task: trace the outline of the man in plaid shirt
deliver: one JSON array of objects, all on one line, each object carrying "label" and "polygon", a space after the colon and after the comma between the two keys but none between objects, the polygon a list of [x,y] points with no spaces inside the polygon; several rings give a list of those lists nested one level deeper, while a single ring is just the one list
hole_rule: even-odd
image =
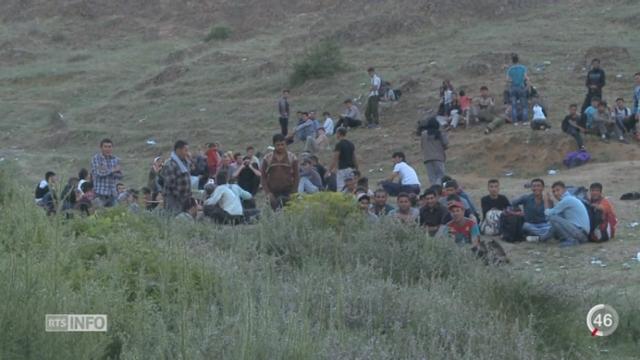
[{"label": "man in plaid shirt", "polygon": [[162,169],[163,187],[165,209],[170,213],[179,214],[182,210],[182,204],[192,196],[191,189],[190,164],[189,148],[187,142],[178,139],[174,146],[174,150]]},{"label": "man in plaid shirt", "polygon": [[113,144],[110,139],[106,138],[101,141],[100,145],[101,153],[96,154],[92,159],[92,173],[94,185],[94,190],[102,206],[109,207],[114,205],[117,192],[116,189],[116,184],[123,176],[119,158],[112,155],[113,148]]}]

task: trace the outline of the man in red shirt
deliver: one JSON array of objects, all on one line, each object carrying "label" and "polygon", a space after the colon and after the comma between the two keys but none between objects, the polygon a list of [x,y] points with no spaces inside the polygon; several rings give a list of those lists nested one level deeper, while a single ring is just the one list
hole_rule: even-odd
[{"label": "man in red shirt", "polygon": [[617,219],[614,208],[611,202],[606,198],[602,194],[603,187],[601,183],[594,183],[590,185],[590,190],[589,199],[591,206],[603,212],[603,221],[598,229],[595,229],[593,236],[595,241],[602,241],[614,238],[617,224]]},{"label": "man in red shirt", "polygon": [[211,178],[215,177],[218,168],[221,161],[220,156],[218,150],[218,143],[210,143],[206,152],[207,162],[207,166],[209,177]]}]

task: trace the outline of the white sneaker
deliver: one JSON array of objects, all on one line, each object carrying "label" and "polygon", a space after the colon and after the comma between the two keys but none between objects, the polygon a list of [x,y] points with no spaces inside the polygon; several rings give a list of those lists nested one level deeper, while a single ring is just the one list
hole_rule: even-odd
[{"label": "white sneaker", "polygon": [[527,242],[539,242],[540,238],[539,236],[527,236],[526,239]]}]

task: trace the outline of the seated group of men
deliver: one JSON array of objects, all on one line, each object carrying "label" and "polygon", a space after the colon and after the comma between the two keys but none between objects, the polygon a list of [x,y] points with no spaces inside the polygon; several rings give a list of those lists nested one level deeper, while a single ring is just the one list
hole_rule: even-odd
[{"label": "seated group of men", "polygon": [[[479,244],[481,229],[500,229],[500,224],[490,222],[501,222],[500,212],[507,216],[518,216],[523,218],[522,230],[530,242],[545,242],[552,238],[560,240],[560,246],[570,246],[592,241],[603,241],[614,237],[617,221],[613,205],[602,194],[603,186],[599,183],[591,184],[587,199],[583,200],[571,193],[564,183],[557,181],[552,186],[552,195],[544,191],[545,185],[543,179],[535,179],[530,182],[532,193],[521,196],[511,201],[501,194],[499,180],[493,179],[488,181],[488,194],[481,199],[482,222],[469,196],[461,190],[456,181],[448,178],[444,186],[434,185],[419,196],[418,204],[412,205],[415,200],[414,194],[400,193],[397,198],[397,209],[387,204],[387,192],[383,189],[376,190],[373,197],[363,191],[356,196],[361,210],[370,221],[376,221],[383,216],[389,216],[397,219],[406,224],[419,224],[424,227],[430,236],[452,236],[457,243]],[[592,215],[593,211],[599,211],[601,218],[594,230]],[[497,235],[495,231],[486,235]]]}]

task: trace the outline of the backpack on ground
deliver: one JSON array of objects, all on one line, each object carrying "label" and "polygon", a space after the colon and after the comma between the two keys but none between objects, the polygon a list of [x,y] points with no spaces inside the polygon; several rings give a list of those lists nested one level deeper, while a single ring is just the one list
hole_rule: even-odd
[{"label": "backpack on ground", "polygon": [[500,235],[501,231],[500,226],[502,211],[495,209],[490,209],[486,214],[483,220],[480,225],[480,230],[482,234],[489,236],[495,236]]},{"label": "backpack on ground", "polygon": [[586,163],[591,159],[591,155],[585,150],[580,150],[567,153],[563,161],[564,165],[570,168],[580,166]]},{"label": "backpack on ground", "polygon": [[500,224],[501,224],[500,228],[502,235],[502,240],[510,243],[523,241],[524,239],[523,224],[524,226],[524,217],[521,215],[506,211],[503,211],[501,215]]}]

